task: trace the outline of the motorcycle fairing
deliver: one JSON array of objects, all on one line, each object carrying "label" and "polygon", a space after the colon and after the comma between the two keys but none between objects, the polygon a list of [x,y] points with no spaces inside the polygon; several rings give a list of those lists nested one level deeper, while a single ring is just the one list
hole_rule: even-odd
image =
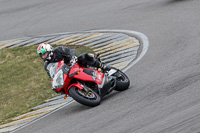
[{"label": "motorcycle fairing", "polygon": [[57,66],[57,73],[58,71],[58,70],[62,68],[64,64],[64,61],[63,60],[59,62]]},{"label": "motorcycle fairing", "polygon": [[116,86],[116,79],[115,79],[111,76],[105,76],[103,81],[102,85],[98,85],[99,90],[100,94],[102,97],[111,92]]},{"label": "motorcycle fairing", "polygon": [[91,81],[97,83],[99,85],[101,85],[103,81],[104,75],[104,74],[96,70],[91,69],[82,67],[80,67],[76,64],[72,67],[74,68],[70,70],[69,75],[73,75],[73,79],[74,78],[84,81]]}]

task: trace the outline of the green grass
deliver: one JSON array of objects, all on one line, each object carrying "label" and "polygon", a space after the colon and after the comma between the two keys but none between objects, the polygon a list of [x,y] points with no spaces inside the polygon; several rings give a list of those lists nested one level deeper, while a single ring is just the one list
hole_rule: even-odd
[{"label": "green grass", "polygon": [[[31,108],[41,104],[47,99],[56,96],[56,93],[51,90],[51,86],[50,81],[44,69],[44,64],[40,57],[37,55],[36,51],[37,45],[25,47],[9,48],[5,48],[0,50],[0,125],[11,121],[15,117],[28,112],[31,111]],[[81,46],[67,46],[70,48],[76,48],[78,55],[85,52],[86,53],[90,52],[93,53],[91,49]]]}]

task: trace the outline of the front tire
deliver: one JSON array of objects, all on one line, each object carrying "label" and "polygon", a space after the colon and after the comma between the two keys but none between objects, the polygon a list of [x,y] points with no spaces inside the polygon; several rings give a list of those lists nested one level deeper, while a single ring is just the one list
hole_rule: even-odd
[{"label": "front tire", "polygon": [[81,89],[77,88],[79,87],[73,86],[69,89],[69,93],[72,98],[78,102],[84,105],[92,107],[97,106],[100,104],[101,100],[101,98],[95,91],[91,90],[90,91],[89,93],[85,93],[85,91]]}]

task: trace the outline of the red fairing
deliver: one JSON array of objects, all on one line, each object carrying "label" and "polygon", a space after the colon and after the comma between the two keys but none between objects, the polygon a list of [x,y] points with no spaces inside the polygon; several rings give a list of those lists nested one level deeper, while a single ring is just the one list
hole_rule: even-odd
[{"label": "red fairing", "polygon": [[[74,73],[77,72],[79,72],[72,78],[74,78],[84,81],[91,81],[97,83],[99,85],[101,85],[103,81],[104,75],[104,74],[96,70],[91,69],[87,68],[81,67],[77,64],[73,66],[71,71],[70,71],[69,75]],[[92,71],[92,74],[90,75],[84,72],[84,68],[86,70]]]},{"label": "red fairing", "polygon": [[64,61],[63,60],[59,62],[57,68],[57,73],[58,71],[58,70],[62,68],[64,64]]},{"label": "red fairing", "polygon": [[71,84],[68,88],[72,88],[70,87],[75,86],[79,88],[79,89],[83,89],[84,87],[84,86],[78,83],[73,83],[75,84]]},{"label": "red fairing", "polygon": [[74,74],[72,73],[76,72],[80,71],[80,66],[77,64],[75,64],[71,69],[69,75]]},{"label": "red fairing", "polygon": [[[91,69],[82,67],[80,67],[78,63],[73,66],[72,67],[69,72],[69,74],[64,73],[64,86],[61,88],[56,89],[57,93],[58,92],[64,93],[63,92],[68,95],[69,95],[69,92],[68,92],[71,87],[74,86],[79,87],[77,88],[82,89],[85,87],[82,84],[78,83],[71,83],[72,79],[75,79],[73,78],[84,81],[89,81],[94,82],[99,85],[101,85],[103,81],[104,77],[104,74],[96,70]],[[60,61],[58,64],[57,69],[57,73],[60,68],[61,70],[64,65],[64,61]]]},{"label": "red fairing", "polygon": [[55,90],[58,92],[59,92],[63,89],[61,88]]},{"label": "red fairing", "polygon": [[[56,89],[57,92],[59,92],[63,90],[66,92],[68,91],[68,87],[71,81],[71,78],[68,78],[70,77],[66,74],[64,74],[64,79],[65,85],[61,88]],[[67,92],[66,94],[68,94]]]},{"label": "red fairing", "polygon": [[64,80],[65,84],[63,88],[64,88],[65,92],[69,91],[68,90],[68,87],[70,84],[72,78],[71,78],[66,74],[64,74]]},{"label": "red fairing", "polygon": [[96,70],[97,74],[95,82],[99,85],[101,85],[103,81],[104,75],[102,72],[97,71]]}]

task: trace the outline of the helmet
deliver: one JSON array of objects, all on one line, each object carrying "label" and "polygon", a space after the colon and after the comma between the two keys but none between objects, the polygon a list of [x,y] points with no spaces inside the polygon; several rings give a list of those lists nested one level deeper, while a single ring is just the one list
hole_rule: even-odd
[{"label": "helmet", "polygon": [[51,60],[53,55],[53,48],[50,44],[46,43],[42,43],[38,46],[37,51],[37,53],[44,61],[49,60]]}]

